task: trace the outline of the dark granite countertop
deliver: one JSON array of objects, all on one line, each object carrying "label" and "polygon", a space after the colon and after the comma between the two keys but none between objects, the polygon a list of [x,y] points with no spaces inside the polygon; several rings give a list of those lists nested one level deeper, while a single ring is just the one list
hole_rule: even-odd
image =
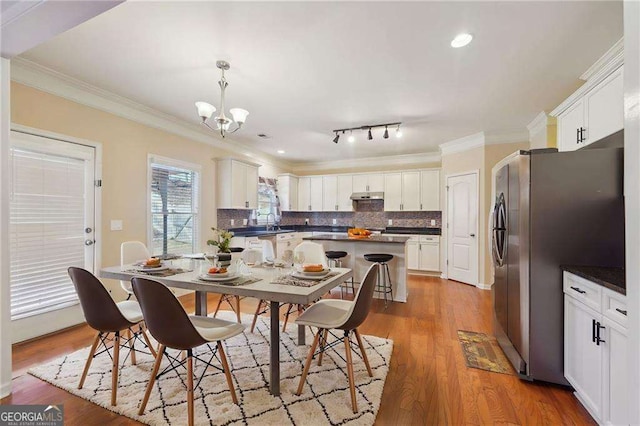
[{"label": "dark granite countertop", "polygon": [[388,227],[381,233],[394,234],[405,234],[428,235],[441,235],[441,228],[413,227]]},{"label": "dark granite countertop", "polygon": [[619,293],[626,295],[625,272],[624,268],[623,268],[588,266],[577,266],[573,265],[567,266],[561,266],[562,270],[569,272]]},{"label": "dark granite countertop", "polygon": [[407,237],[395,236],[375,235],[372,235],[367,238],[349,238],[345,232],[345,235],[333,235],[323,234],[315,236],[302,238],[305,240],[335,241],[355,242],[362,243],[384,243],[403,244],[411,238]]},{"label": "dark granite countertop", "polygon": [[[228,230],[234,232],[234,236],[242,237],[265,236],[276,235],[281,233],[300,232],[342,232],[346,233],[349,228],[353,228],[353,226],[330,226],[308,225],[283,225],[280,230],[276,229],[271,231],[267,231],[265,226],[258,226],[231,228]],[[373,231],[379,231],[383,234],[405,234],[428,235],[441,235],[441,228],[409,227],[388,227],[386,228],[366,228]]]}]

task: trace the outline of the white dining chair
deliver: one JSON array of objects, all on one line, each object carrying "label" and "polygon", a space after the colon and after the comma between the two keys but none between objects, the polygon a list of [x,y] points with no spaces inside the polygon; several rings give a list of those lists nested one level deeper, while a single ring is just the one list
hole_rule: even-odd
[{"label": "white dining chair", "polygon": [[[150,258],[151,256],[145,244],[139,241],[126,241],[121,244],[121,267],[142,260]],[[134,295],[131,283],[130,281],[119,281],[122,288],[127,294],[127,301]]]},{"label": "white dining chair", "polygon": [[357,292],[353,301],[338,299],[323,299],[312,305],[295,320],[296,324],[305,326],[316,327],[318,330],[308,353],[296,394],[300,396],[317,347],[320,346],[318,366],[321,366],[324,352],[340,342],[337,340],[328,344],[328,336],[331,330],[338,330],[342,331],[343,336],[331,335],[343,341],[345,348],[345,358],[353,413],[358,411],[356,399],[352,353],[352,334],[355,338],[369,377],[374,377],[368,360],[358,328],[365,320],[370,310],[379,271],[377,264],[373,264],[368,270]]}]

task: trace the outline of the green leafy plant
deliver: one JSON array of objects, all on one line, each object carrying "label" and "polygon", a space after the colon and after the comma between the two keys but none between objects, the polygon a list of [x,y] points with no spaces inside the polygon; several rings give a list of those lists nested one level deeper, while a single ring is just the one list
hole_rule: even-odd
[{"label": "green leafy plant", "polygon": [[223,229],[211,228],[214,232],[214,238],[207,241],[207,246],[217,246],[220,253],[230,253],[230,243],[234,233]]}]

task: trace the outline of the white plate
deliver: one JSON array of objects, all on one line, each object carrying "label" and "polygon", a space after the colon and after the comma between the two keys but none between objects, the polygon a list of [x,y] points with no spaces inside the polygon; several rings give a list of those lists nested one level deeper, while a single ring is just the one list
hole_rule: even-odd
[{"label": "white plate", "polygon": [[208,273],[204,274],[208,277],[213,278],[225,278],[229,276],[230,274],[230,272],[226,272],[224,273],[220,273],[212,274]]},{"label": "white plate", "polygon": [[301,274],[309,276],[325,276],[331,270],[328,268],[326,268],[321,271],[316,272],[308,271],[308,272],[303,270],[299,272]]},{"label": "white plate", "polygon": [[142,272],[157,272],[164,271],[170,269],[169,266],[161,265],[156,267],[140,266],[135,266],[135,270]]},{"label": "white plate", "polygon": [[291,276],[297,278],[311,280],[321,280],[328,276],[331,271],[328,269],[320,273],[321,272],[310,273],[300,272],[296,272],[298,271],[292,273]]},{"label": "white plate", "polygon": [[227,276],[223,277],[217,277],[206,274],[200,275],[199,278],[200,279],[205,281],[218,282],[230,281],[237,278],[239,276],[236,274],[229,275],[227,272]]}]

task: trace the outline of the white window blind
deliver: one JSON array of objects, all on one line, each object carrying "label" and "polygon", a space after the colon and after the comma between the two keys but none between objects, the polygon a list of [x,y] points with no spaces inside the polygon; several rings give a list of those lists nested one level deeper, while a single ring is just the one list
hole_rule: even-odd
[{"label": "white window blind", "polygon": [[198,171],[151,161],[150,165],[151,171],[151,238],[152,242],[151,249],[153,255],[164,255],[193,253],[199,251],[197,238],[198,234]]},{"label": "white window blind", "polygon": [[69,306],[77,303],[77,295],[66,269],[71,266],[85,267],[84,234],[85,196],[85,165],[83,160],[13,148],[11,152],[12,170],[12,187],[10,203],[10,270],[11,316],[15,319]]}]

